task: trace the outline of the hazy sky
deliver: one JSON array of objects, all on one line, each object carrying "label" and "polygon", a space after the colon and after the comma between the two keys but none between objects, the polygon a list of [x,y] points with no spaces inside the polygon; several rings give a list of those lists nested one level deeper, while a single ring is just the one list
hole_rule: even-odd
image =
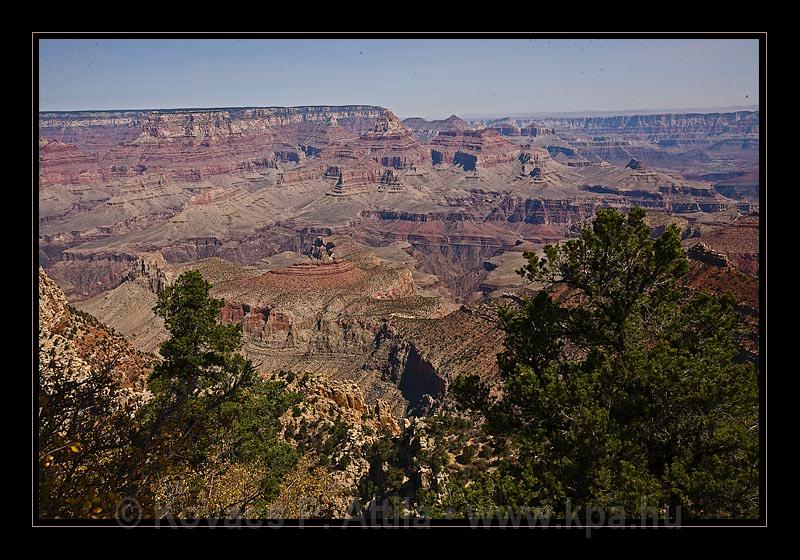
[{"label": "hazy sky", "polygon": [[372,104],[391,108],[399,117],[418,116],[438,118],[456,114],[484,114],[597,110],[607,111],[654,108],[719,107],[758,104],[758,42],[754,40],[525,39],[517,40],[389,40],[381,39],[349,40],[263,39],[241,40],[72,40],[40,40],[39,95],[40,110]]}]

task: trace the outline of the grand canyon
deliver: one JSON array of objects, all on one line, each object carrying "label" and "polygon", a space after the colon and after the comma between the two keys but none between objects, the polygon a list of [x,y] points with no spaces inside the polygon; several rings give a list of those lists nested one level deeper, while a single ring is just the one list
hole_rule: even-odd
[{"label": "grand canyon", "polygon": [[[372,104],[38,111],[38,229],[39,425],[39,491],[50,496],[41,516],[121,520],[110,508],[147,488],[149,515],[343,519],[385,498],[404,515],[419,516],[422,504],[462,511],[480,501],[469,489],[502,487],[493,476],[530,455],[541,470],[514,480],[569,489],[570,468],[584,468],[572,459],[547,472],[541,458],[558,444],[518,444],[548,423],[545,404],[526,410],[524,396],[564,384],[581,367],[621,367],[632,396],[645,395],[624,413],[635,415],[665,404],[641,379],[676,382],[665,373],[653,374],[637,352],[650,352],[665,340],[683,353],[664,362],[711,369],[715,373],[679,384],[708,398],[729,391],[731,402],[758,398],[749,384],[762,361],[761,287],[762,117],[757,107],[728,109],[465,115],[431,120]],[[225,428],[190,457],[172,461],[185,425],[157,424],[173,410],[161,403],[168,368],[206,360],[203,371],[238,363],[237,351],[267,386],[255,401],[237,400],[213,408]],[[596,297],[595,284],[565,281],[582,261],[598,268],[618,266],[608,246],[599,261],[586,260],[586,249],[618,215],[640,248],[632,254],[623,243],[623,277],[598,279],[600,290],[655,283],[652,294],[670,294],[642,305],[642,324],[623,319],[618,325],[657,338],[629,351],[620,333],[612,344],[572,331],[536,330],[553,317],[581,317],[585,325],[620,315],[616,307],[582,317],[576,309]],[[177,295],[190,280],[216,306],[210,324],[221,350],[175,360]],[[728,508],[666,490],[661,517],[670,519],[679,504],[698,517],[752,515],[757,471],[747,466],[746,483],[717,491],[747,494],[747,505]],[[642,471],[678,486],[678,437],[655,425]],[[81,454],[114,467],[119,489],[81,488]],[[756,433],[758,405],[735,407],[722,399],[696,426],[737,415],[736,428]],[[594,474],[592,501],[613,485],[649,485],[611,468]],[[558,339],[553,369],[513,356],[514,343],[541,353]],[[69,408],[92,385],[88,410],[109,408],[98,417]],[[508,418],[527,414],[539,421],[508,428]],[[669,257],[679,261],[670,280],[655,281],[668,267]],[[215,388],[191,386],[197,400],[215,395]],[[256,448],[252,434],[261,434],[258,460],[241,459]],[[560,252],[562,276],[545,274]],[[640,257],[653,276],[633,277]],[[586,443],[578,439],[562,445],[572,453]],[[158,475],[134,477],[128,471],[140,467]],[[660,312],[670,320],[644,328]],[[245,447],[226,447],[243,433]],[[567,426],[584,425],[562,411]],[[183,403],[180,391],[162,402]],[[557,483],[543,472],[565,473]],[[583,386],[566,400],[594,390]]]},{"label": "grand canyon", "polygon": [[[311,402],[308,414],[329,417],[331,408],[345,410],[356,431],[352,462],[336,481],[343,495],[369,468],[359,451],[366,446],[363,425],[381,423],[394,430],[447,404],[449,385],[458,375],[477,372],[491,382],[498,374],[495,356],[502,348],[496,309],[533,289],[514,273],[524,264],[523,254],[569,238],[601,208],[643,208],[656,231],[676,222],[692,261],[690,287],[722,291],[734,285],[751,328],[744,346],[752,356],[758,356],[759,186],[759,112],[634,115],[618,117],[464,120],[454,115],[438,122],[413,117],[401,121],[386,107],[356,105],[95,112],[44,112],[39,114],[39,270],[47,289],[125,338],[123,353],[155,357],[168,332],[153,310],[158,293],[185,270],[199,270],[225,302],[219,320],[243,326],[244,352],[266,376],[286,370],[311,376],[305,391]],[[342,515],[341,503],[330,512]]]}]

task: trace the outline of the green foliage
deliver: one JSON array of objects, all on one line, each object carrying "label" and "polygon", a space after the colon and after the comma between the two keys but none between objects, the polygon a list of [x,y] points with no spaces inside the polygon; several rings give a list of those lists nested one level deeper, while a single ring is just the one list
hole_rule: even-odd
[{"label": "green foliage", "polygon": [[[543,321],[527,325],[524,331],[537,334],[542,330],[569,335],[571,342],[588,347],[601,346],[620,352],[639,341],[626,339],[630,320],[651,323],[660,306],[677,300],[681,294],[676,288],[677,280],[688,271],[688,262],[681,246],[679,229],[672,223],[656,241],[650,238],[651,231],[644,221],[645,211],[634,207],[627,216],[613,209],[599,210],[592,226],[582,229],[579,238],[557,245],[549,245],[544,248],[545,258],[532,253],[524,253],[529,262],[518,272],[525,278],[545,283],[550,286],[562,285],[568,290],[560,312],[547,307],[543,295],[533,299],[546,313]],[[505,323],[507,336],[513,335],[519,326]]]},{"label": "green foliage", "polygon": [[279,419],[287,410],[301,401],[300,394],[287,392],[284,383],[270,381],[258,380],[244,391],[241,400],[228,402],[220,409],[220,427],[229,426],[225,439],[229,453],[229,457],[232,462],[262,467],[265,473],[261,483],[261,493],[258,497],[258,504],[265,505],[277,496],[281,480],[294,466],[299,458],[295,449],[278,438],[281,428]]},{"label": "green foliage", "polygon": [[180,402],[189,398],[205,395],[215,398],[236,391],[238,387],[252,384],[255,373],[252,364],[237,352],[241,344],[241,324],[222,325],[216,320],[224,304],[223,300],[211,298],[209,294],[211,286],[198,271],[190,271],[181,275],[174,284],[161,291],[154,312],[163,318],[171,337],[161,345],[160,350],[163,360],[154,370],[150,377],[150,387],[155,395],[167,395],[170,399]]},{"label": "green foliage", "polygon": [[358,490],[362,501],[382,505],[389,504],[389,510],[380,513],[390,518],[397,512],[402,514],[400,506],[403,497],[407,492],[408,485],[404,484],[405,470],[408,466],[409,455],[406,451],[409,441],[400,437],[383,437],[374,442],[367,450],[366,455],[370,464],[369,471],[366,477],[360,482]]},{"label": "green foliage", "polygon": [[118,481],[112,466],[126,460],[126,442],[131,436],[133,425],[129,416],[118,402],[120,389],[109,366],[100,368],[88,377],[78,371],[66,370],[59,364],[40,355],[39,371],[40,375],[38,431],[39,487],[39,515],[45,518],[102,518],[111,516],[120,497],[117,491]]},{"label": "green foliage", "polygon": [[457,462],[463,465],[466,465],[470,463],[476,458],[478,450],[477,446],[469,445],[464,448],[463,452],[455,458]]},{"label": "green foliage", "polygon": [[224,325],[216,321],[225,301],[209,296],[211,286],[198,271],[190,271],[183,274],[170,286],[160,292],[154,311],[163,318],[171,337],[161,345],[162,362],[155,367],[149,379],[149,386],[154,396],[142,413],[137,445],[144,462],[152,471],[149,475],[168,473],[187,466],[198,468],[210,459],[209,453],[214,453],[221,460],[258,467],[264,474],[256,494],[246,497],[247,505],[263,504],[276,495],[280,480],[297,461],[296,451],[277,437],[281,428],[278,418],[301,400],[298,394],[286,393],[286,383],[260,380],[251,362],[238,353],[241,343],[241,325]]},{"label": "green foliage", "polygon": [[[203,515],[222,516],[265,512],[266,505],[277,496],[280,482],[299,460],[296,450],[280,439],[280,416],[302,400],[299,394],[287,392],[285,382],[261,380],[251,362],[238,353],[241,345],[241,326],[219,324],[217,318],[225,302],[210,297],[210,284],[196,271],[182,274],[173,285],[161,291],[154,311],[163,318],[171,337],[160,346],[163,359],[153,370],[147,383],[153,397],[133,415],[119,412],[119,382],[110,371],[95,371],[85,380],[71,381],[62,374],[48,376],[65,387],[51,384],[41,394],[40,436],[42,516],[110,517],[120,497],[137,497],[146,515]],[[70,427],[66,434],[63,428],[68,418]]]},{"label": "green foliage", "polygon": [[476,375],[470,376],[460,376],[454,380],[450,387],[450,391],[461,404],[467,408],[475,410],[483,410],[488,406],[489,400],[489,391],[487,387],[481,383],[480,377]]},{"label": "green foliage", "polygon": [[688,268],[677,227],[670,226],[661,237],[652,240],[642,210],[634,209],[626,216],[614,210],[600,210],[592,226],[584,229],[578,239],[545,248],[545,258],[526,253],[528,264],[519,272],[528,279],[546,283],[546,289],[499,315],[505,335],[505,351],[497,357],[504,383],[502,397],[489,404],[474,396],[487,394],[476,377],[459,381],[456,393],[465,407],[485,411],[488,432],[511,443],[498,470],[450,486],[444,504],[466,515],[472,507],[539,507],[563,514],[568,497],[575,504],[638,516],[642,507],[654,508],[659,516],[672,515],[680,505],[683,518],[750,518],[758,516],[758,380],[753,365],[736,363],[735,331],[737,319],[732,299],[701,294],[688,296],[678,288],[678,281]]}]

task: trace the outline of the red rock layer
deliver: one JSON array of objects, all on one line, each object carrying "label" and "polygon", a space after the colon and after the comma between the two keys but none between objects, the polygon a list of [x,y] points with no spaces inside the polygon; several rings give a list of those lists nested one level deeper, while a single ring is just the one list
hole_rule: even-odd
[{"label": "red rock layer", "polygon": [[473,170],[477,168],[490,167],[501,163],[514,162],[519,152],[519,148],[501,137],[498,133],[490,129],[480,130],[452,130],[440,131],[430,142],[433,164],[442,163],[447,164],[462,165],[465,170]]},{"label": "red rock layer", "polygon": [[[102,144],[102,156],[86,156],[72,148],[71,152],[56,144],[42,151],[41,184],[76,184],[107,179],[117,179],[155,173],[177,180],[196,181],[215,175],[277,167],[276,162],[300,164],[305,157],[317,155],[327,146],[357,138],[358,134],[373,127],[376,119],[384,118],[386,110],[379,107],[361,106],[313,107],[199,110],[111,113],[105,116],[92,113],[80,114],[53,113],[40,116],[40,130],[43,134],[69,130],[70,137],[81,138],[87,145]],[[98,139],[117,121],[125,134],[108,133],[115,139],[125,138],[112,147]],[[395,150],[403,151],[403,142],[396,145],[388,140],[383,147],[391,161]],[[134,138],[130,130],[138,130]]]},{"label": "red rock layer", "polygon": [[371,158],[386,167],[392,167],[398,169],[410,168],[427,160],[428,156],[427,151],[408,128],[407,128],[388,110],[386,117],[378,120],[372,130],[365,132],[359,137],[358,145],[367,152]]},{"label": "red rock layer", "polygon": [[84,152],[74,145],[55,140],[41,139],[39,143],[39,169],[40,185],[44,187],[53,184],[90,184],[104,180],[96,156]]}]

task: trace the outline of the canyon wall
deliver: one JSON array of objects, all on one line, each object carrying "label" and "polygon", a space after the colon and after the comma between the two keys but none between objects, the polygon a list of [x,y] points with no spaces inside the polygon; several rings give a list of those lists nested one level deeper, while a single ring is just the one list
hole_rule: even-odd
[{"label": "canyon wall", "polygon": [[549,117],[540,119],[541,123],[548,127],[555,127],[556,131],[566,129],[595,135],[604,134],[620,134],[641,136],[653,141],[666,140],[677,137],[684,139],[688,137],[702,138],[715,135],[732,134],[739,136],[748,135],[759,136],[759,113],[755,111],[740,111],[729,113],[705,113],[629,115],[608,117]]}]

